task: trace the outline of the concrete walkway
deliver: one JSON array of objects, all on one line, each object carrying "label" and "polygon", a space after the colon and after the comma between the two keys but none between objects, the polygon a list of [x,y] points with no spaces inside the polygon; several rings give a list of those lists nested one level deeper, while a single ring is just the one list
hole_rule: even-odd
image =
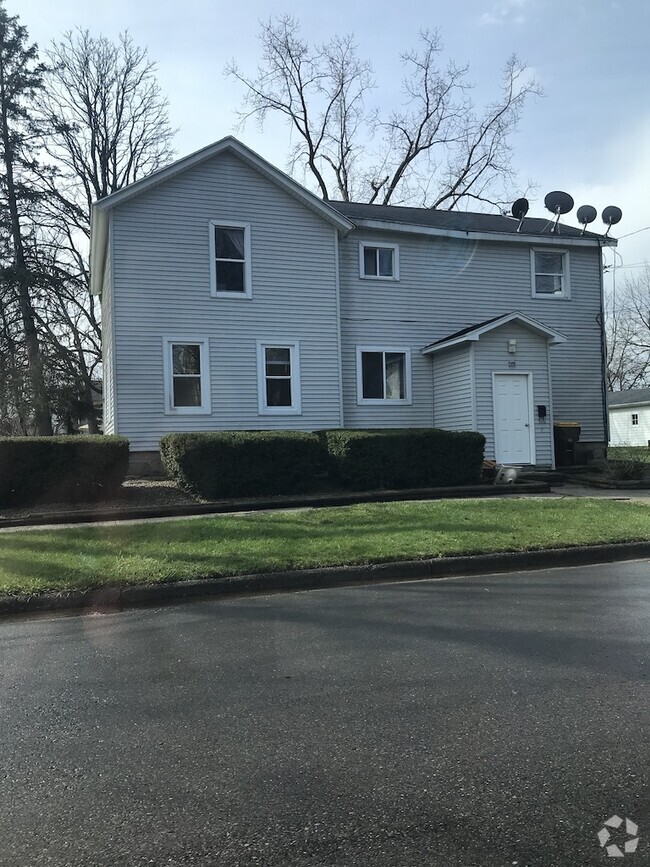
[{"label": "concrete walkway", "polygon": [[570,483],[565,483],[564,485],[552,486],[550,493],[538,495],[545,497],[579,497],[604,498],[622,500],[630,500],[648,502],[650,501],[650,489],[644,489],[634,488],[628,489],[600,488]]}]

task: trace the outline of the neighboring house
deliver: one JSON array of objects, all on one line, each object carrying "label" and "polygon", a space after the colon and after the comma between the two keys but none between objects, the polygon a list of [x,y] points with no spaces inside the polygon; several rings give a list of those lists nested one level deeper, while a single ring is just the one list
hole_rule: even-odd
[{"label": "neighboring house", "polygon": [[614,446],[648,446],[650,442],[650,388],[645,388],[609,393],[608,398],[610,436],[609,445]]},{"label": "neighboring house", "polygon": [[601,247],[616,241],[563,225],[553,234],[550,220],[527,218],[519,230],[517,220],[505,216],[323,201],[230,136],[94,204],[91,251],[92,291],[103,296],[104,431],[128,436],[134,454],[155,455],[160,436],[168,432],[228,429],[318,429],[344,427],[439,427],[452,430],[478,430],[486,436],[486,456],[506,463],[554,466],[553,421],[578,421],[582,427],[581,441],[593,452],[603,452],[607,441],[603,359]]}]

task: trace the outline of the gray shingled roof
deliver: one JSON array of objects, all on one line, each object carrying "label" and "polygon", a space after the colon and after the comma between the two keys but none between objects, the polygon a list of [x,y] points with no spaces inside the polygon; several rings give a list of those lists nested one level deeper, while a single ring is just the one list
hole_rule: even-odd
[{"label": "gray shingled roof", "polygon": [[[329,204],[345,217],[353,221],[361,219],[403,223],[432,228],[476,232],[488,232],[504,234],[517,234],[518,220],[497,214],[478,213],[421,208],[333,201],[329,200]],[[550,235],[553,217],[549,213],[549,219],[544,218],[526,217],[523,222],[520,234],[529,235]],[[558,234],[565,237],[580,237],[583,231],[579,228],[560,224],[558,228]],[[605,236],[590,232],[585,232],[585,238],[601,238]]]},{"label": "gray shingled roof", "polygon": [[623,391],[608,393],[608,405],[611,407],[629,405],[646,404],[650,404],[650,388],[645,388],[641,389],[632,389]]},{"label": "gray shingled roof", "polygon": [[484,326],[503,318],[504,314],[499,314],[499,315],[459,330],[448,335],[433,342],[430,346],[434,346],[460,337],[464,335],[472,332]]}]

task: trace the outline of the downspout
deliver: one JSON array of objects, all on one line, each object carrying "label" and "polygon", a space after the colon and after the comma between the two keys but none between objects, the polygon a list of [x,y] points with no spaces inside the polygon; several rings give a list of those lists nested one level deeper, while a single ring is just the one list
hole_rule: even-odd
[{"label": "downspout", "polygon": [[603,246],[602,242],[598,239],[599,259],[600,301],[600,307],[599,320],[601,336],[601,384],[603,419],[603,427],[605,435],[605,448],[608,448],[610,436],[609,425],[609,419],[607,401],[607,356],[606,339],[605,316],[604,293],[603,263],[602,250]]}]

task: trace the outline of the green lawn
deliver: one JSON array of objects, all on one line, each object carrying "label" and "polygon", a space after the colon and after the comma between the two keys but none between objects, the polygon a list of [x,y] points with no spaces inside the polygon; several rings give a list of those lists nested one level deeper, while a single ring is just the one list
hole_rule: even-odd
[{"label": "green lawn", "polygon": [[650,507],[644,504],[591,499],[553,500],[456,500],[357,505],[348,507],[215,516],[186,520],[6,533],[0,534],[0,592],[38,592],[48,589],[70,589],[112,584],[165,581],[328,565],[357,564],[483,552],[528,550],[577,544],[650,539]]}]

